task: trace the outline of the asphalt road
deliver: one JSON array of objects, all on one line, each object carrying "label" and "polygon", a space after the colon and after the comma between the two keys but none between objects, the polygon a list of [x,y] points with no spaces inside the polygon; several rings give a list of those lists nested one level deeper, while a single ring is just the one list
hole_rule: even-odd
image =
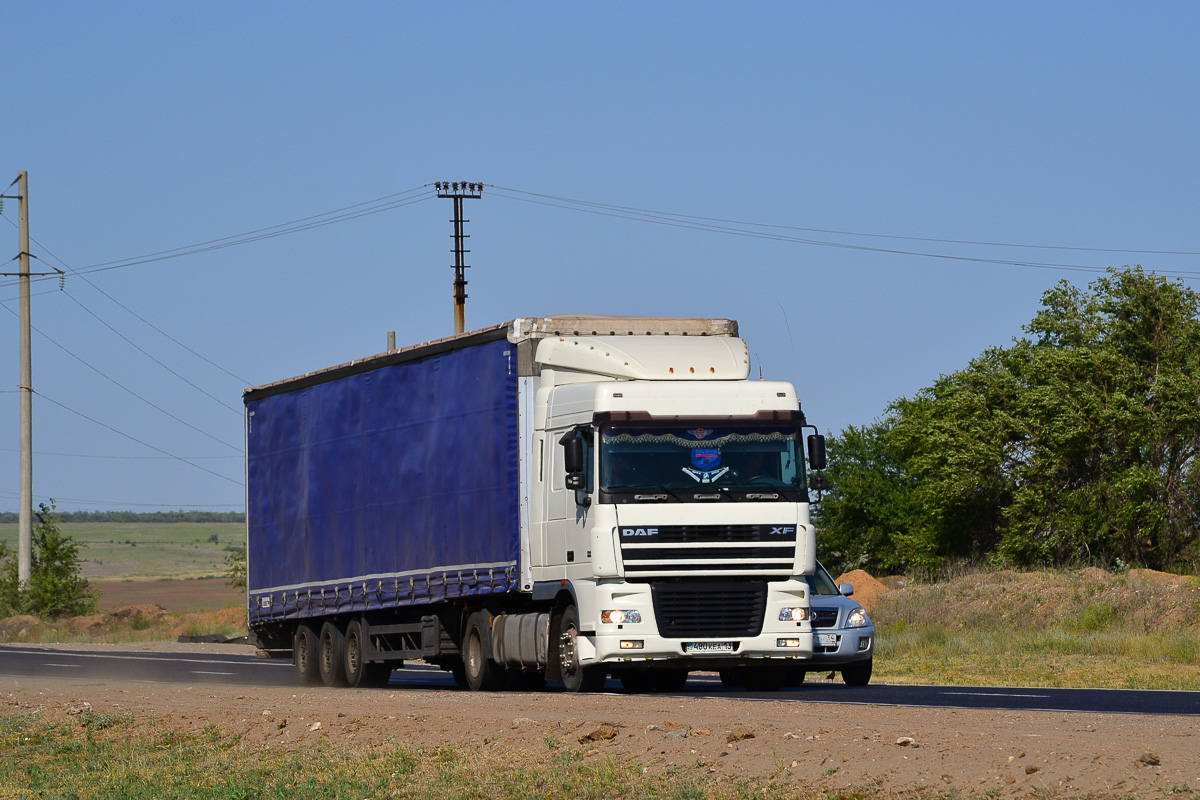
[{"label": "asphalt road", "polygon": [[[838,683],[814,682],[774,693],[755,693],[724,688],[715,674],[693,674],[679,696],[786,702],[1009,710],[1026,710],[1200,716],[1200,692],[1093,689],[1030,689],[995,687],[930,686],[875,684],[864,687],[851,687]],[[4,645],[0,647],[0,678],[56,677],[138,683],[219,684],[253,687],[295,686],[295,676],[289,661],[258,659],[247,649],[246,655],[112,651],[78,651],[23,645]],[[447,672],[425,665],[410,665],[394,672],[388,690],[458,690]],[[610,679],[607,690],[619,692],[620,682]]]}]

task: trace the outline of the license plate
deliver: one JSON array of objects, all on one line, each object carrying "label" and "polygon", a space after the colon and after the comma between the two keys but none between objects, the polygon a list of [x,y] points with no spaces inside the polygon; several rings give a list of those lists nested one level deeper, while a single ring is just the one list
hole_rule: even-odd
[{"label": "license plate", "polygon": [[734,652],[734,642],[689,642],[684,645],[685,652],[690,654],[707,653],[730,653]]},{"label": "license plate", "polygon": [[825,633],[815,634],[815,645],[822,647],[836,647],[838,644],[838,635]]}]

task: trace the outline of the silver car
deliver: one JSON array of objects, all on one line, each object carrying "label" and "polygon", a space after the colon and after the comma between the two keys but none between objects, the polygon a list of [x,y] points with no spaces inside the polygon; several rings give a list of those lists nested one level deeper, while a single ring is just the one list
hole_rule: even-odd
[{"label": "silver car", "polygon": [[795,682],[803,681],[804,672],[840,671],[845,683],[852,686],[868,685],[872,672],[875,632],[872,622],[862,607],[850,598],[854,590],[850,583],[836,584],[825,568],[818,562],[815,573],[807,578],[810,588],[810,600],[814,638],[814,650],[811,666],[793,678]]}]

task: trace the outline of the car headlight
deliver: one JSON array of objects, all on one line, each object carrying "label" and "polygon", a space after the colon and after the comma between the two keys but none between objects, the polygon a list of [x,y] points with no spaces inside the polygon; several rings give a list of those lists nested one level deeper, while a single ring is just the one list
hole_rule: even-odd
[{"label": "car headlight", "polygon": [[871,625],[869,618],[863,608],[859,607],[852,611],[847,618],[846,628],[859,628]]},{"label": "car headlight", "polygon": [[780,610],[779,621],[791,621],[800,622],[809,619],[809,609],[802,607],[786,607]]},{"label": "car headlight", "polygon": [[639,611],[635,610],[605,610],[601,612],[601,622],[608,624],[622,624],[629,623],[633,624],[640,623],[642,619]]}]

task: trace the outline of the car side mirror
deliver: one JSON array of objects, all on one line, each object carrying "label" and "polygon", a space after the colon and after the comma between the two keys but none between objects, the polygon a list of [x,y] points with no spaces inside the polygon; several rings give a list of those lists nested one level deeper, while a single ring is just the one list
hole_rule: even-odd
[{"label": "car side mirror", "polygon": [[840,594],[847,597],[852,596],[854,592],[854,586],[850,583],[840,583],[838,587]]}]

